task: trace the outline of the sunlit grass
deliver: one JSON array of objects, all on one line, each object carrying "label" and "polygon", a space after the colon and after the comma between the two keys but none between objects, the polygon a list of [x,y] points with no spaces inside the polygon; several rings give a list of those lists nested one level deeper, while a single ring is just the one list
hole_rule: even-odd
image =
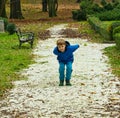
[{"label": "sunlit grass", "polygon": [[116,46],[112,46],[114,47],[108,47],[105,49],[105,53],[109,58],[109,63],[111,64],[112,68],[112,70],[113,74],[118,75],[116,76],[120,77],[120,50],[117,50]]},{"label": "sunlit grass", "polygon": [[12,87],[12,82],[16,80],[23,79],[24,79],[24,77],[20,78],[18,73],[17,75],[17,71],[18,72],[22,69],[28,67],[28,65],[32,63],[33,61],[32,62],[33,55],[31,53],[31,48],[30,50],[29,45],[23,46],[23,48],[21,49],[18,48],[18,43],[19,43],[17,38],[15,34],[13,35],[8,35],[7,33],[3,33],[1,34],[0,35],[0,66],[1,64],[0,69],[0,96],[1,96]]}]

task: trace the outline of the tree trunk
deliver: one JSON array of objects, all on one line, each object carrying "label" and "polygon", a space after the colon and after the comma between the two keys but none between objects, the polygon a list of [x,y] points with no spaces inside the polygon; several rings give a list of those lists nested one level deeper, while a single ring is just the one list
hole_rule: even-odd
[{"label": "tree trunk", "polygon": [[2,17],[7,18],[5,6],[6,2],[6,0],[0,0],[0,17]]},{"label": "tree trunk", "polygon": [[21,7],[21,5],[20,0],[10,0],[10,19],[13,19],[11,18],[16,19],[23,19],[24,18],[22,14]]},{"label": "tree trunk", "polygon": [[42,0],[42,10],[43,12],[47,12],[47,0]]},{"label": "tree trunk", "polygon": [[79,3],[82,1],[80,0],[75,1],[78,3]]},{"label": "tree trunk", "polygon": [[[57,0],[48,0],[48,5],[49,13],[49,17],[52,17],[57,16],[56,13],[57,7],[58,9],[58,4]],[[57,5],[57,6],[56,7],[56,5]]]}]

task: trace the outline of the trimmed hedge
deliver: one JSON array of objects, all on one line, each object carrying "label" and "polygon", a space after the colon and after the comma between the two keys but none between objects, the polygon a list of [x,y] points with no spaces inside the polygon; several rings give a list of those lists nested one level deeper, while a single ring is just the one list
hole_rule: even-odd
[{"label": "trimmed hedge", "polygon": [[14,34],[15,32],[16,27],[14,23],[10,23],[7,25],[7,29],[6,29],[10,35]]},{"label": "trimmed hedge", "polygon": [[93,29],[105,38],[105,40],[111,40],[112,38],[110,33],[108,29],[104,27],[103,23],[99,20],[99,18],[92,16],[93,17],[89,16],[87,20],[88,20],[89,24],[91,25]]},{"label": "trimmed hedge", "polygon": [[120,26],[120,21],[115,21],[111,24],[110,29],[110,31],[112,39],[113,41],[114,39],[114,34],[116,33],[113,33],[114,29]]},{"label": "trimmed hedge", "polygon": [[114,36],[117,49],[119,49],[120,51],[120,33],[116,33]]},{"label": "trimmed hedge", "polygon": [[119,26],[115,28],[114,27],[113,34],[114,36],[116,33],[120,33],[120,26]]}]

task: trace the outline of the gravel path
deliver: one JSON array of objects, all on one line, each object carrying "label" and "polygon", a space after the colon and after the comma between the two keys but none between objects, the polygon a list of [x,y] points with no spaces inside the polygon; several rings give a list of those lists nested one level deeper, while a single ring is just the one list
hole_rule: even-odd
[{"label": "gravel path", "polygon": [[15,87],[10,91],[8,96],[4,100],[0,101],[0,118],[120,118],[119,112],[120,108],[119,103],[120,97],[118,93],[119,91],[119,83],[118,78],[114,76],[111,72],[110,65],[108,65],[108,61],[107,57],[103,53],[103,49],[111,44],[101,44],[91,43],[86,40],[76,39],[78,38],[72,39],[65,39],[70,41],[71,44],[80,43],[80,48],[74,53],[75,59],[73,66],[73,70],[71,82],[73,86],[66,86],[60,87],[58,86],[59,82],[58,77],[58,64],[56,58],[56,56],[52,54],[53,49],[56,44],[56,40],[60,37],[59,32],[66,27],[65,23],[60,25],[57,25],[49,29],[51,33],[51,37],[47,40],[43,41],[39,41],[37,47],[33,50],[33,54],[37,55],[35,59],[36,63],[31,65],[28,69],[23,70],[22,74],[28,76],[29,80],[15,81]]}]

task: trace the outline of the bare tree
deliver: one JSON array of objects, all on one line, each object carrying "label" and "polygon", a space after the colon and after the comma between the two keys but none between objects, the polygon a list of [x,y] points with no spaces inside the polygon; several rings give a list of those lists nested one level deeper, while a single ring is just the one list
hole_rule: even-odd
[{"label": "bare tree", "polygon": [[47,12],[47,0],[42,0],[42,10],[43,12]]},{"label": "bare tree", "polygon": [[5,6],[6,2],[6,0],[0,0],[0,17],[2,17],[7,18]]},{"label": "bare tree", "polygon": [[10,0],[10,18],[13,19],[11,18],[16,19],[23,19],[24,18],[22,14],[21,8],[21,4],[20,0]]},{"label": "bare tree", "polygon": [[48,0],[48,7],[49,17],[52,17],[57,16],[56,12],[58,8],[58,0]]}]

